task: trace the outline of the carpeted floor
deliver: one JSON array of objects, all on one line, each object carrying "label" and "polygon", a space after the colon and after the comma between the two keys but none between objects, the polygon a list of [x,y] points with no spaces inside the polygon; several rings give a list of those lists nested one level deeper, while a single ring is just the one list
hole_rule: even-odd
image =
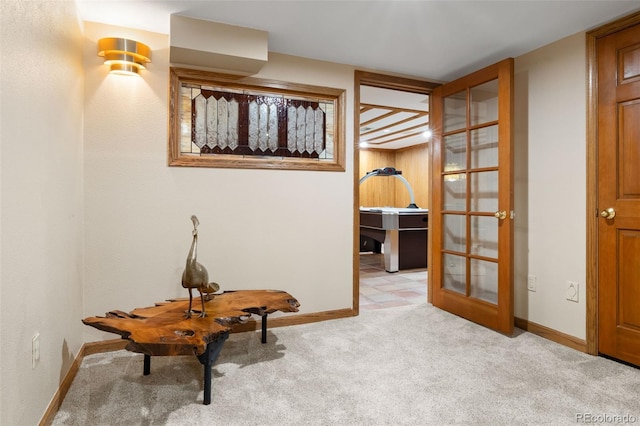
[{"label": "carpeted floor", "polygon": [[363,312],[357,317],[268,330],[268,344],[261,345],[258,333],[233,334],[227,341],[213,370],[212,404],[202,406],[202,368],[195,357],[152,357],[151,376],[142,376],[143,356],[123,351],[86,356],[53,425],[434,425],[457,424],[490,425],[547,424],[560,425],[599,421],[610,424],[625,418],[640,423],[640,370],[602,358],[587,355],[525,332],[509,338],[425,304]]}]

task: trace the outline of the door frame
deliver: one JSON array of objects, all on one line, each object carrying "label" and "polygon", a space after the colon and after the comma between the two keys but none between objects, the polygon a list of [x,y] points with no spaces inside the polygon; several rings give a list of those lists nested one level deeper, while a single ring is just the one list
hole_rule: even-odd
[{"label": "door frame", "polygon": [[[359,146],[360,122],[360,86],[364,85],[408,92],[430,94],[434,88],[440,86],[440,83],[436,83],[426,80],[421,80],[413,78],[389,75],[359,70],[354,71],[354,137],[353,183],[354,187],[353,220],[353,298],[352,307],[354,316],[359,314],[359,284],[360,276],[359,272],[360,264],[359,256],[360,224],[359,182],[360,152]],[[427,253],[429,265],[431,254],[431,232],[428,232]],[[430,175],[428,184],[429,192],[429,200],[431,200],[431,179]],[[428,301],[431,301],[430,285],[428,287]],[[429,157],[431,162],[431,144],[429,144]],[[431,98],[430,96],[429,113],[431,113]]]},{"label": "door frame", "polygon": [[597,68],[598,64],[597,49],[597,43],[599,39],[633,26],[640,24],[640,11],[589,31],[586,35],[587,55],[587,200],[586,211],[587,215],[586,280],[586,352],[592,355],[598,355],[598,241],[598,183],[597,165],[598,157],[597,153],[598,143],[597,135],[598,121],[598,81]]}]

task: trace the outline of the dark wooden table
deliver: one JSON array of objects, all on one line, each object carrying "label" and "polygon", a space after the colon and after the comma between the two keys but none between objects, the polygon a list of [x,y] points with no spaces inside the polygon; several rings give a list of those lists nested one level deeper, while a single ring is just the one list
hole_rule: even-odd
[{"label": "dark wooden table", "polygon": [[[369,238],[384,246],[384,253],[385,271],[390,272],[396,272],[400,270],[427,267],[428,210],[415,208],[360,208],[360,232],[361,238]],[[372,247],[370,242],[368,250],[375,249],[379,251],[379,247]]]},{"label": "dark wooden table", "polygon": [[297,312],[300,305],[296,299],[286,292],[271,290],[241,290],[229,291],[216,295],[205,303],[206,318],[201,318],[194,314],[191,319],[184,316],[189,304],[188,299],[171,300],[159,303],[152,307],[139,308],[129,313],[115,310],[107,313],[105,317],[90,317],[83,320],[85,324],[104,331],[121,335],[123,339],[129,340],[126,349],[130,351],[144,354],[144,375],[150,374],[151,356],[195,355],[204,367],[204,405],[211,404],[211,369],[234,325],[243,324],[253,313],[262,317],[262,343],[266,343],[267,315],[276,311],[287,312]]}]

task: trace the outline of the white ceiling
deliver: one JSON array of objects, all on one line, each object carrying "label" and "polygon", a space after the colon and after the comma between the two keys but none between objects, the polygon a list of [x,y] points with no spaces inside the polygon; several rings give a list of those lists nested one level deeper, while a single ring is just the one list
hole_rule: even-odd
[{"label": "white ceiling", "polygon": [[[364,69],[424,78],[436,82],[448,81],[508,57],[515,57],[562,38],[594,27],[640,9],[640,0],[509,0],[495,1],[473,0],[388,0],[384,1],[364,0],[279,0],[77,0],[80,19],[168,34],[171,13],[267,31],[269,51],[352,65]],[[422,132],[428,125],[428,116],[402,123],[410,114],[403,111],[383,120],[375,120],[391,111],[383,107],[364,111],[361,115],[361,141],[370,140],[370,147],[385,149],[398,149],[427,141]],[[362,92],[361,102],[391,107],[396,94],[369,88]],[[415,100],[403,97],[400,106],[428,111],[427,97]],[[393,120],[401,124],[392,125]]]},{"label": "white ceiling", "polygon": [[270,51],[353,65],[374,70],[398,73],[440,81],[448,81],[505,58],[517,56],[569,35],[586,30],[640,8],[640,0],[551,0],[539,1],[517,0],[489,1],[478,0],[354,1],[312,0],[283,1],[265,0],[77,0],[80,19],[169,34],[169,17],[172,13],[268,31]]},{"label": "white ceiling", "polygon": [[361,148],[369,148],[395,150],[425,143],[430,140],[429,123],[429,95],[413,93],[367,86],[360,86],[360,136],[359,140]]}]

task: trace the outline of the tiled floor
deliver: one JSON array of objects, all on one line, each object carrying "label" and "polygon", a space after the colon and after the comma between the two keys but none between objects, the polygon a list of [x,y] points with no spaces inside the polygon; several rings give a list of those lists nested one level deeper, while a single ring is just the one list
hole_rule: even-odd
[{"label": "tiled floor", "polygon": [[360,253],[360,309],[368,310],[422,303],[426,302],[427,292],[427,269],[420,269],[403,270],[393,273],[389,273],[384,270],[384,254]]}]

